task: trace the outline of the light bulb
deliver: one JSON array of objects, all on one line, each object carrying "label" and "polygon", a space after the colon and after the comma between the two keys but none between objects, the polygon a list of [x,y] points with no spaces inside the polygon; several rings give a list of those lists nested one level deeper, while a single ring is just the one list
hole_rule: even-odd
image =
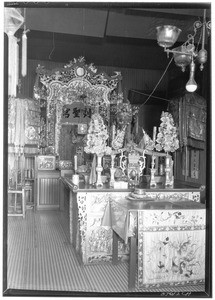
[{"label": "light bulb", "polygon": [[194,78],[195,67],[195,63],[192,61],[190,65],[190,76],[189,80],[186,85],[186,90],[189,92],[194,92],[197,88],[197,84]]},{"label": "light bulb", "polygon": [[192,92],[196,91],[197,87],[197,84],[194,79],[190,79],[187,83],[186,85],[186,89],[188,92]]}]

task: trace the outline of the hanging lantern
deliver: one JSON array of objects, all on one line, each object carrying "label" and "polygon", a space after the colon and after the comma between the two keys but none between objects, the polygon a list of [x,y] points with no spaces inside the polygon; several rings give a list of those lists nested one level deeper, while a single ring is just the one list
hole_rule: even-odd
[{"label": "hanging lantern", "polygon": [[188,51],[186,46],[184,45],[181,46],[173,49],[175,52],[173,53],[175,64],[181,68],[184,73],[186,66],[190,64],[192,59],[192,52],[189,56],[190,51]]},{"label": "hanging lantern", "polygon": [[4,8],[4,32],[8,35],[9,33],[13,35],[15,34],[17,30],[21,27],[24,22],[24,18],[21,14],[21,10],[17,8]]},{"label": "hanging lantern", "polygon": [[157,41],[160,47],[168,48],[174,45],[178,38],[181,32],[181,29],[180,29],[175,26],[167,25],[163,25],[165,26],[159,26],[155,29],[157,29]]},{"label": "hanging lantern", "polygon": [[24,22],[24,19],[19,8],[4,8],[4,32],[7,34],[8,38],[8,54],[9,52],[8,59],[8,94],[11,96],[16,96],[16,88],[18,83],[19,71],[19,61],[18,57],[19,53],[18,47],[18,40],[14,35],[19,28],[21,27]]}]

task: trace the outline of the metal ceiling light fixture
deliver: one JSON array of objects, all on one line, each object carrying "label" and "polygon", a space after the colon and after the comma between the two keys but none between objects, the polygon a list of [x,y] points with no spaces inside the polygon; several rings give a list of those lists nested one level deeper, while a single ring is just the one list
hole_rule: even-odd
[{"label": "metal ceiling light fixture", "polygon": [[[203,22],[199,21],[194,22],[193,26],[194,30],[194,35],[189,34],[186,42],[179,47],[175,48],[171,50],[168,48],[173,46],[177,40],[182,30],[174,26],[170,25],[166,25],[157,27],[157,41],[159,46],[163,47],[169,58],[169,53],[172,53],[174,58],[175,64],[181,68],[184,73],[186,66],[190,65],[190,78],[186,86],[187,91],[193,92],[197,89],[197,85],[194,79],[195,68],[195,64],[194,59],[196,59],[200,64],[200,69],[202,72],[204,65],[207,61],[207,52],[205,48],[205,32],[207,28],[208,35],[211,28],[211,21],[206,22],[206,9],[204,9]],[[196,47],[195,44],[195,38],[197,33],[200,28],[201,30],[199,40]],[[201,41],[201,48],[199,51],[198,48]]]}]

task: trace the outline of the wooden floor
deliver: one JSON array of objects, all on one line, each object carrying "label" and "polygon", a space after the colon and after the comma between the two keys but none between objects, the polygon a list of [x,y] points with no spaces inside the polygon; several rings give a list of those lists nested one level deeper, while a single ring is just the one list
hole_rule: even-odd
[{"label": "wooden floor", "polygon": [[160,289],[138,290],[137,284],[133,291],[129,291],[127,287],[128,271],[128,264],[124,262],[117,265],[108,264],[104,264],[85,266],[79,264],[74,251],[67,238],[68,234],[64,229],[64,219],[62,213],[58,211],[41,211],[35,212],[32,210],[28,210],[25,219],[18,217],[8,217],[8,242],[7,257],[8,261],[7,272],[7,285],[8,289],[28,290],[39,291],[64,291],[71,292],[104,293],[110,295],[114,293],[139,294],[162,295],[162,293],[172,292],[176,293],[189,292],[196,293],[205,291],[204,285],[184,287],[172,287]]}]

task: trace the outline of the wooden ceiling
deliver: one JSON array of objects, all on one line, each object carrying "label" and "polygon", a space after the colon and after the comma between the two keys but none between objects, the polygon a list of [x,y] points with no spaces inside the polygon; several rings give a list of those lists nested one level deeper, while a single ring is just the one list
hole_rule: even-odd
[{"label": "wooden ceiling", "polygon": [[[186,41],[188,33],[193,33],[193,23],[198,19],[202,20],[203,10],[206,9],[208,20],[211,16],[210,4],[200,4],[196,5],[192,4],[159,3],[155,4],[137,3],[72,3],[39,2],[32,4],[27,1],[26,16],[26,27],[31,30],[28,34],[28,57],[32,59],[47,60],[51,60],[65,63],[75,57],[84,56],[88,62],[92,62],[96,65],[107,65],[121,67],[151,69],[164,69],[168,61],[167,57],[162,48],[158,46],[156,39],[156,27],[160,25],[174,25],[179,27],[182,31],[177,43],[181,44]],[[26,2],[22,2],[21,9],[26,6]]]}]

